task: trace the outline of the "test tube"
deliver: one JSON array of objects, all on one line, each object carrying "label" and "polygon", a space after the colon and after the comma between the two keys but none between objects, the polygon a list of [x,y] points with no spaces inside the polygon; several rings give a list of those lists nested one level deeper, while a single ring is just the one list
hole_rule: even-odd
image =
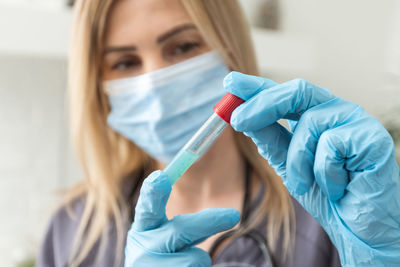
[{"label": "test tube", "polygon": [[234,109],[244,102],[244,100],[228,92],[217,104],[213,109],[214,112],[192,137],[173,158],[163,171],[167,174],[172,185],[185,173],[187,169],[203,155],[223,131],[230,122],[231,115]]}]

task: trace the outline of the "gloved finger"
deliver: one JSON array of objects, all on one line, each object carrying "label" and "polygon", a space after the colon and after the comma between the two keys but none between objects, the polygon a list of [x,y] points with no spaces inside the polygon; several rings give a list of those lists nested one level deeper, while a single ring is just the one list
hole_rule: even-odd
[{"label": "gloved finger", "polygon": [[172,237],[175,249],[180,250],[188,246],[196,245],[212,235],[232,228],[240,221],[240,214],[236,209],[218,208],[214,209],[206,209],[196,213],[180,215],[173,218],[169,223],[173,224],[176,231],[174,231]]},{"label": "gloved finger", "polygon": [[[360,107],[350,102],[344,102],[340,104],[341,108],[342,118],[336,121],[332,129],[323,132],[320,136],[316,150],[314,168],[315,179],[321,189],[331,201],[337,201],[342,197],[349,182],[349,175],[369,169],[373,169],[373,165],[381,161],[384,157],[376,155],[381,154],[388,150],[374,149],[374,138],[380,132],[384,133],[386,132],[383,128],[379,130],[371,130],[382,125],[371,117]],[[379,189],[375,186],[374,190]]]},{"label": "gloved finger", "polygon": [[288,148],[291,140],[292,134],[281,125],[278,123],[274,123],[269,126],[265,127],[261,130],[250,132],[244,133],[251,138],[256,145],[261,156],[268,160],[270,166],[274,168],[277,174],[285,180],[286,176],[286,165]]},{"label": "gloved finger", "polygon": [[394,151],[393,140],[381,124],[375,119],[369,116],[360,106],[357,111],[352,114],[348,123],[334,129],[338,140],[346,150],[340,150],[341,157],[345,159],[345,167],[349,174],[349,182],[346,188],[346,192],[338,202],[337,207],[337,211],[347,224],[348,228],[357,233],[357,236],[365,242],[379,246],[400,240],[400,232],[398,231],[400,224],[400,213],[398,196],[400,195],[400,189],[399,170],[394,157]]},{"label": "gloved finger", "polygon": [[140,194],[135,210],[135,217],[133,226],[136,231],[144,231],[156,228],[162,224],[168,221],[165,213],[165,209],[171,190],[171,184],[167,175],[162,172],[163,171],[158,170],[150,174],[144,181],[141,189]]},{"label": "gloved finger", "polygon": [[[384,246],[390,246],[394,244],[399,244],[400,236],[400,211],[399,206],[400,204],[399,197],[400,192],[399,175],[386,176],[381,174],[386,172],[382,170],[373,169],[362,172],[353,174],[345,194],[338,202],[336,209],[340,217],[345,221],[348,228],[353,232],[357,234],[358,238],[369,244],[373,244],[377,247]],[[392,164],[388,167],[396,166]]]},{"label": "gloved finger", "polygon": [[151,231],[151,236],[156,237],[156,241],[147,235],[136,235],[135,237],[145,247],[152,251],[163,252],[176,252],[199,243],[209,237],[217,233],[228,230],[237,224],[240,219],[240,214],[236,209],[217,208],[215,209],[206,209],[199,212],[190,214],[178,215],[160,227]]},{"label": "gloved finger", "polygon": [[[381,125],[375,119],[367,117],[364,111],[360,110],[349,117],[348,122],[322,134],[318,144],[315,163],[315,176],[319,186],[330,199],[338,201],[335,208],[350,229],[358,234],[356,235],[365,242],[369,243],[373,240],[374,244],[382,244],[389,241],[399,240],[400,234],[398,230],[400,225],[400,211],[397,207],[400,203],[394,204],[395,196],[400,194],[400,182],[393,173],[388,175],[384,173],[395,166],[391,139]],[[386,229],[385,233],[375,229]],[[375,220],[371,220],[371,214],[374,214]],[[322,166],[327,162],[327,167]],[[324,157],[328,159],[325,162]]]},{"label": "gloved finger", "polygon": [[296,120],[287,120],[287,122],[291,131],[294,132],[296,128],[298,121]]},{"label": "gloved finger", "polygon": [[340,127],[323,132],[319,139],[316,150],[314,166],[314,172],[316,181],[323,193],[332,201],[337,201],[343,196],[349,180],[349,175],[345,165],[346,155],[346,147],[339,137],[342,131],[340,128],[346,128],[348,127]]},{"label": "gloved finger", "polygon": [[301,79],[296,79],[261,91],[235,109],[231,118],[231,126],[237,131],[255,131],[263,128],[281,119],[298,120],[302,114],[311,108],[335,98],[327,89],[321,88]]},{"label": "gloved finger", "polygon": [[233,71],[227,75],[224,79],[223,84],[225,89],[231,93],[241,98],[246,101],[261,91],[266,89],[277,85],[277,83],[271,80],[261,77],[251,75],[247,75],[236,71]]},{"label": "gloved finger", "polygon": [[353,115],[355,110],[359,107],[355,104],[339,98],[335,98],[329,101],[310,109],[302,115],[297,125],[289,147],[287,163],[287,174],[286,185],[289,191],[301,195],[308,191],[315,181],[314,168],[315,155],[320,136],[325,131],[336,127],[345,123],[348,118]]},{"label": "gloved finger", "polygon": [[137,267],[160,266],[169,267],[182,266],[205,267],[210,267],[212,262],[210,257],[208,253],[203,250],[199,248],[194,247],[190,247],[182,251],[177,252],[173,253],[159,253],[151,251],[144,251],[140,244],[132,243],[130,249],[125,249],[125,267]]}]

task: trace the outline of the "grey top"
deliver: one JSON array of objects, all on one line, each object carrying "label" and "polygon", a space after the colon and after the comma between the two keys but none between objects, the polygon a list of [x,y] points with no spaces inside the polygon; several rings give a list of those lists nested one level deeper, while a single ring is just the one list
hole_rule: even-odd
[{"label": "grey top", "polygon": [[[278,249],[272,257],[275,262],[275,266],[284,267],[318,267],[322,266],[330,267],[341,266],[337,251],[324,231],[319,225],[301,206],[297,201],[293,199],[296,221],[295,246],[290,260],[285,259],[281,256],[282,252]],[[75,220],[70,217],[65,207],[61,208],[53,215],[43,241],[37,260],[37,267],[48,267],[52,266],[61,267],[67,266],[68,259],[69,255],[84,207],[85,202],[84,198],[80,198],[72,203],[72,211],[77,216]],[[262,252],[254,238],[243,236],[231,242],[216,255],[213,260],[213,266],[222,267],[234,267],[270,266],[266,262]],[[115,257],[115,249],[117,240],[115,227],[111,222],[107,230],[108,234],[108,240],[104,254],[100,256],[99,261],[95,261],[99,250],[98,243],[92,250],[84,261],[81,266],[88,266],[109,267],[113,266]],[[261,188],[259,193],[250,209],[254,209],[260,200],[265,188]],[[254,230],[265,235],[265,223],[261,223]],[[134,190],[134,202],[136,202],[138,190]]]}]

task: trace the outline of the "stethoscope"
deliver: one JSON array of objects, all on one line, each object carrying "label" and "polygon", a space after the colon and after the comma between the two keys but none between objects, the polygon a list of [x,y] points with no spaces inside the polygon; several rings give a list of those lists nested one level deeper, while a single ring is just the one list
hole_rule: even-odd
[{"label": "stethoscope", "polygon": [[[243,202],[242,215],[240,223],[239,228],[226,232],[217,238],[212,245],[209,251],[210,256],[213,257],[217,249],[223,241],[224,241],[240,231],[246,224],[248,220],[251,210],[251,202],[250,198],[251,196],[250,192],[251,180],[251,168],[250,163],[246,162],[245,187],[245,193]],[[266,266],[270,266],[272,267],[276,266],[271,255],[266,238],[261,233],[254,229],[252,229],[245,233],[238,236],[237,238],[244,237],[250,238],[255,242],[262,253],[265,260]],[[227,264],[218,264],[212,266],[227,266],[237,266],[240,264],[236,263],[233,265]]]}]

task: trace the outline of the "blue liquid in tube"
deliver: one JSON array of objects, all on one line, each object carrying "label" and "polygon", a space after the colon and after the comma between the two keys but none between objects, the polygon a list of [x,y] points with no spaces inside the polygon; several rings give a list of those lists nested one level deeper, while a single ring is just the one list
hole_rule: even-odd
[{"label": "blue liquid in tube", "polygon": [[194,135],[177,154],[165,168],[163,172],[167,174],[172,185],[176,182],[191,165],[204,154],[222,132],[225,128],[228,123],[226,122],[220,117],[214,112],[209,118],[200,128]]},{"label": "blue liquid in tube", "polygon": [[168,176],[170,180],[171,184],[174,184],[183,174],[199,157],[200,156],[196,154],[185,150],[181,150],[173,159],[171,162],[164,171]]}]

